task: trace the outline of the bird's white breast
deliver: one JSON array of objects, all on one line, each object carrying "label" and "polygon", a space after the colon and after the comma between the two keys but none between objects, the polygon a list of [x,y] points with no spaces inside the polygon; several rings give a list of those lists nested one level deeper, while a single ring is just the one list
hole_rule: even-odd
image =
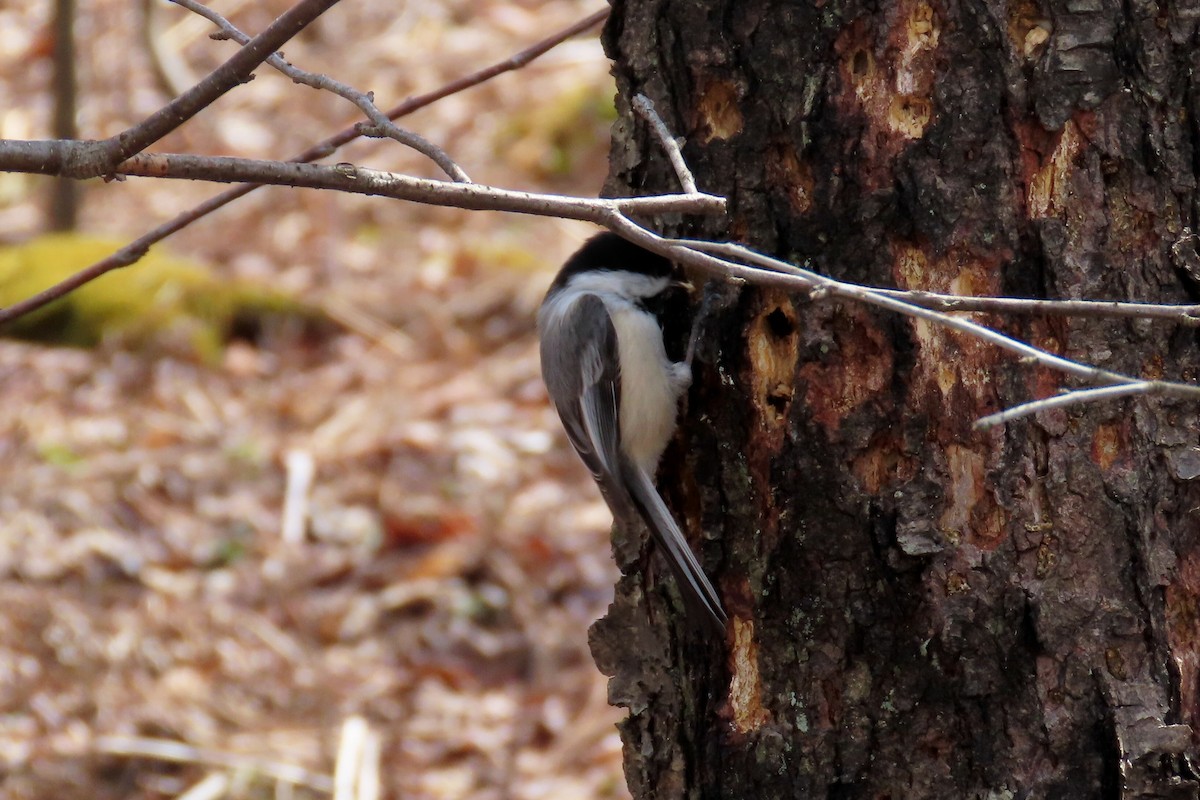
[{"label": "bird's white breast", "polygon": [[592,295],[601,299],[611,319],[617,336],[621,370],[619,417],[621,447],[623,453],[653,477],[660,458],[676,427],[678,398],[690,383],[690,372],[685,366],[671,361],[665,351],[662,332],[655,317],[633,302],[630,297],[652,297],[670,284],[669,279],[621,272],[588,272],[574,276],[564,291],[547,299],[539,313],[539,325],[544,332],[554,329],[567,317],[572,306],[584,296]]},{"label": "bird's white breast", "polygon": [[666,356],[661,330],[654,318],[627,301],[605,298],[617,334],[622,370],[622,387],[619,413],[622,448],[625,454],[641,466],[652,477],[662,453],[675,430],[679,395],[686,387],[686,381],[680,381],[677,366]]}]

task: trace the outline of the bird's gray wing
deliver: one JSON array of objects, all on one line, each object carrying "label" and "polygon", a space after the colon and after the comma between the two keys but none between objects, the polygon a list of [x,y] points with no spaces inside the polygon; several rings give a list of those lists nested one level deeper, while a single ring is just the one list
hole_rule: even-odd
[{"label": "bird's gray wing", "polygon": [[559,330],[570,331],[578,350],[572,353],[558,341],[543,350],[543,358],[557,359],[552,373],[562,380],[572,382],[552,394],[563,399],[563,405],[557,408],[571,443],[592,473],[615,516],[627,524],[634,514],[642,518],[672,571],[692,618],[709,621],[719,632],[728,622],[718,593],[706,577],[680,529],[663,502],[650,478],[643,470],[621,454],[619,416],[621,384],[617,334],[603,300],[587,294],[571,305],[558,321]]},{"label": "bird's gray wing", "polygon": [[618,473],[620,433],[619,429],[620,379],[617,334],[604,302],[593,295],[585,295],[572,305],[560,322],[563,330],[571,330],[578,338],[579,348],[578,352],[560,352],[556,356],[573,363],[564,363],[556,374],[578,376],[579,384],[570,388],[575,402],[568,408],[558,409],[570,441],[597,481],[603,486],[610,486]]}]

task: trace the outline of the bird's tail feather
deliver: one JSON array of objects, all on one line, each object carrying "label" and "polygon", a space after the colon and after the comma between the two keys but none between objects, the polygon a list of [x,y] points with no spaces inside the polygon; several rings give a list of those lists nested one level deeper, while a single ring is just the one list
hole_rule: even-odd
[{"label": "bird's tail feather", "polygon": [[626,463],[627,484],[635,508],[644,521],[671,569],[675,577],[689,613],[704,618],[723,631],[729,621],[717,592],[706,576],[676,522],[646,472],[636,465]]}]

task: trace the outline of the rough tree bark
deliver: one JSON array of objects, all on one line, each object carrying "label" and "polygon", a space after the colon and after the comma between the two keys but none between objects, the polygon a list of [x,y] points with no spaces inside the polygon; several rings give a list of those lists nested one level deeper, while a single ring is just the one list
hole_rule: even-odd
[{"label": "rough tree bark", "polygon": [[[610,615],[593,629],[593,649],[615,702],[631,709],[623,728],[628,782],[635,798],[1197,798],[1200,735],[1200,409],[1188,403],[1138,398],[1052,412],[981,434],[971,430],[977,417],[1071,384],[958,334],[857,306],[746,289],[713,303],[680,436],[668,454],[660,482],[735,617],[727,641],[707,642],[678,623],[679,599],[631,536],[616,543],[627,574]],[[661,220],[667,231],[734,238],[849,281],[961,293],[1196,302],[1200,295],[1195,229],[1200,211],[1200,0],[1077,0],[616,0],[604,38],[618,79],[621,120],[614,129],[612,192],[675,189],[667,161],[627,106],[634,92],[646,93],[681,136],[701,188],[730,198],[728,220]],[[1056,353],[1135,374],[1195,381],[1200,368],[1197,328],[1168,324],[1077,319],[992,319],[1004,329]]]}]

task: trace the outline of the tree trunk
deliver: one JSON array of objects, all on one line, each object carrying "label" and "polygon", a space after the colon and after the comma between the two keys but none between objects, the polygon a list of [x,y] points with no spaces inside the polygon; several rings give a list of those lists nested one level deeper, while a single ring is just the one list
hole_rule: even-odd
[{"label": "tree trunk", "polygon": [[[856,305],[755,290],[712,292],[692,392],[659,482],[733,617],[726,641],[707,640],[681,623],[678,595],[635,536],[619,536],[616,548],[626,575],[611,613],[593,629],[593,652],[610,682],[611,700],[631,710],[622,727],[628,783],[635,798],[1197,798],[1200,761],[1200,407],[1144,397],[1051,411],[979,434],[971,424],[983,415],[1075,384],[957,333]],[[677,188],[668,163],[627,102],[645,92],[678,135],[701,188],[729,197],[728,219],[660,219],[664,231],[739,240],[846,281],[962,294],[1194,302],[1200,299],[1200,260],[1192,233],[1200,213],[1200,0],[1129,2],[918,0],[616,0],[605,36],[620,88],[610,191],[658,192]],[[1200,366],[1196,328],[1169,323],[1072,318],[983,319],[1054,353],[1134,374],[1195,382]]]}]

